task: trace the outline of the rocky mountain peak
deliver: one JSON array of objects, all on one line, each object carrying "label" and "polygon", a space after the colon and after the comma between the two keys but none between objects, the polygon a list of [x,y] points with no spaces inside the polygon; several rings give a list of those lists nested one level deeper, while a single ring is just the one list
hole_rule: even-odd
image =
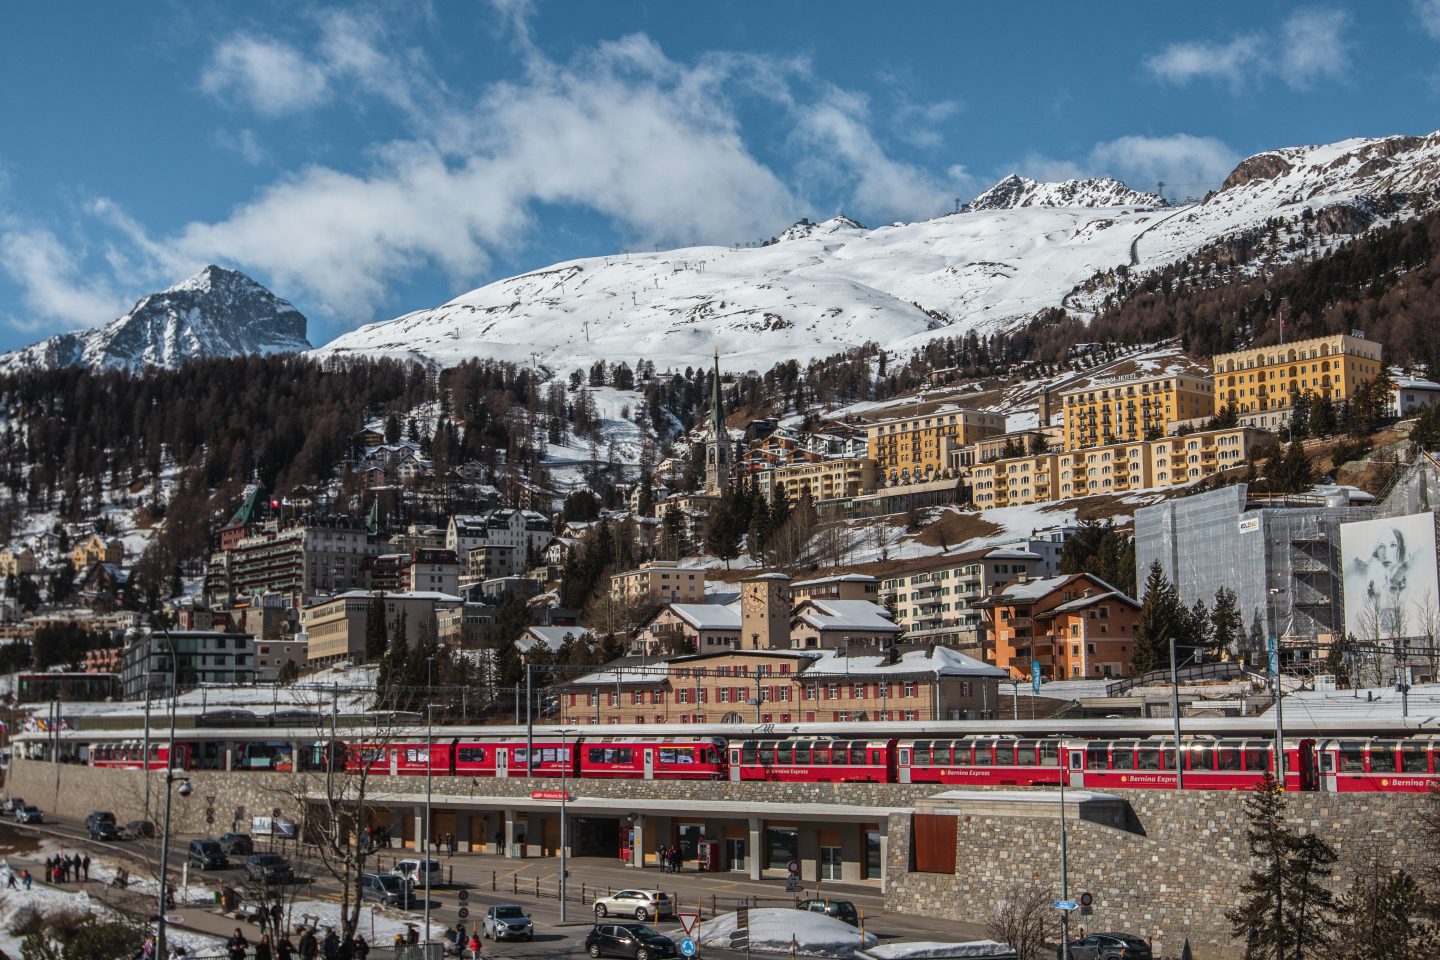
[{"label": "rocky mountain peak", "polygon": [[1121,181],[1111,178],[1074,179],[1058,182],[1041,182],[1012,173],[979,195],[965,207],[972,211],[1012,209],[1024,207],[1084,207],[1153,206],[1161,203],[1160,198],[1152,194],[1133,190]]}]

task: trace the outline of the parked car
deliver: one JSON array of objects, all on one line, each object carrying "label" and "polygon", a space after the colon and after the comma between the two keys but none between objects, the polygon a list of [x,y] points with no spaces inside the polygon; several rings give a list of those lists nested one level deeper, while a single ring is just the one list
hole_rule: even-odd
[{"label": "parked car", "polygon": [[665,892],[631,889],[621,891],[610,896],[599,898],[595,901],[594,910],[596,916],[602,918],[609,916],[633,916],[636,920],[643,921],[673,917],[673,903]]},{"label": "parked car", "polygon": [[278,853],[251,854],[246,860],[245,867],[248,876],[264,883],[281,883],[293,879],[293,870],[289,861]]},{"label": "parked car", "polygon": [[43,815],[40,809],[33,805],[23,805],[15,810],[14,816],[17,823],[44,823]]},{"label": "parked car", "polygon": [[675,945],[671,940],[644,924],[635,922],[621,923],[596,923],[586,940],[585,947],[590,957],[615,956],[637,960],[649,960],[675,956]]},{"label": "parked car", "polygon": [[[1070,941],[1069,948],[1071,960],[1151,960],[1152,956],[1151,950],[1147,941],[1137,936],[1120,933],[1099,933],[1089,935],[1077,941]],[[1057,946],[1057,957],[1063,957],[1063,948]]]},{"label": "parked car", "polygon": [[442,872],[440,862],[434,859],[403,859],[396,863],[393,872],[407,878],[415,888],[424,888],[427,870],[429,874],[429,884],[431,888],[441,885]]},{"label": "parked car", "polygon": [[482,923],[482,933],[484,937],[497,940],[522,938],[528,941],[534,941],[534,929],[533,922],[520,904],[497,904],[488,908]]},{"label": "parked car", "polygon": [[231,832],[221,836],[218,841],[228,856],[238,857],[252,855],[255,851],[252,837],[248,834]]},{"label": "parked car", "polygon": [[797,909],[824,914],[833,917],[853,926],[859,926],[859,916],[858,911],[854,903],[848,900],[831,898],[818,898],[797,902]]},{"label": "parked car", "polygon": [[97,820],[89,827],[89,836],[91,840],[100,841],[115,841],[123,838],[117,826],[113,821]]},{"label": "parked car", "polygon": [[385,905],[404,909],[412,906],[415,899],[408,881],[405,877],[392,873],[374,874],[363,874],[361,881],[361,899],[377,901]]},{"label": "parked car", "polygon": [[85,827],[87,831],[93,834],[96,824],[102,822],[107,822],[113,826],[116,824],[116,819],[113,813],[106,811],[94,811],[87,815],[85,823]]},{"label": "parked car", "polygon": [[5,802],[5,810],[12,813],[26,805],[25,801],[19,797],[13,797]]},{"label": "parked car", "polygon": [[213,839],[197,839],[190,842],[187,854],[187,862],[202,870],[219,869],[227,868],[230,864],[224,851],[219,842]]},{"label": "parked car", "polygon": [[122,832],[123,836],[127,839],[153,839],[156,835],[156,829],[154,823],[146,820],[133,820],[128,822]]}]

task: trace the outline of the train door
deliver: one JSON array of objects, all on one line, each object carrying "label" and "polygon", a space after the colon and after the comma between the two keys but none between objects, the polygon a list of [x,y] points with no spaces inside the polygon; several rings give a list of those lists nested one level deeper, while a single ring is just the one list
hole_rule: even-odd
[{"label": "train door", "polygon": [[737,782],[741,780],[741,748],[737,745],[729,747],[729,780]]},{"label": "train door", "polygon": [[897,773],[897,781],[900,783],[911,783],[911,767],[912,749],[908,746],[900,746],[898,750]]},{"label": "train door", "polygon": [[393,748],[388,751],[389,769],[390,776],[398,775],[398,763],[401,750],[398,748]]},{"label": "train door", "polygon": [[1319,775],[1320,789],[1325,792],[1336,792],[1338,788],[1337,781],[1337,756],[1336,741],[1326,740],[1317,742],[1316,751],[1319,761]]},{"label": "train door", "polygon": [[509,776],[508,765],[510,750],[507,746],[497,746],[495,749],[495,776],[498,778],[505,778]]},{"label": "train door", "polygon": [[1069,774],[1067,785],[1071,787],[1085,787],[1084,757],[1086,752],[1082,749],[1069,748],[1066,752],[1068,760]]},{"label": "train door", "polygon": [[650,746],[644,746],[643,751],[644,779],[650,780],[654,780],[655,764],[655,749]]}]

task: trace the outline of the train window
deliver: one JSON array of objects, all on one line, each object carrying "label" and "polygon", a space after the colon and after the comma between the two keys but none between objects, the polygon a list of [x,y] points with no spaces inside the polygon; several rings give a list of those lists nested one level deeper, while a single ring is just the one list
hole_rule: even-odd
[{"label": "train window", "polygon": [[1013,741],[999,741],[995,747],[995,765],[1011,766],[1015,765],[1015,746]]},{"label": "train window", "polygon": [[1189,763],[1191,771],[1214,771],[1215,747],[1208,745],[1193,745],[1190,749],[1190,756]]},{"label": "train window", "polygon": [[1222,742],[1215,747],[1217,766],[1217,770],[1229,772],[1239,772],[1241,768],[1240,744],[1233,742]]},{"label": "train window", "polygon": [[758,762],[762,765],[773,765],[776,759],[776,755],[775,747],[769,743],[760,747],[758,751]]},{"label": "train window", "polygon": [[1134,767],[1139,770],[1160,770],[1160,751],[1158,747],[1148,745],[1139,747],[1135,751],[1136,762]]},{"label": "train window", "polygon": [[1423,742],[1403,742],[1400,746],[1400,759],[1401,771],[1407,773],[1429,773],[1427,745]]},{"label": "train window", "polygon": [[814,745],[812,765],[828,765],[831,763],[830,752],[830,745],[818,743]]},{"label": "train window", "polygon": [[917,741],[914,746],[912,757],[912,765],[919,766],[931,765],[933,762],[931,758],[931,741]]},{"label": "train window", "polygon": [[1262,772],[1269,769],[1268,745],[1256,742],[1249,742],[1245,744],[1243,753],[1244,765],[1247,772]]},{"label": "train window", "polygon": [[1033,766],[1035,762],[1036,742],[1028,740],[1021,740],[1016,742],[1016,763],[1025,766]]},{"label": "train window", "polygon": [[1108,756],[1109,744],[1105,742],[1092,742],[1085,745],[1085,767],[1092,770],[1105,770],[1109,767]]},{"label": "train window", "polygon": [[952,762],[956,765],[964,766],[973,764],[973,741],[966,740],[955,741],[952,745]]},{"label": "train window", "polygon": [[930,765],[952,765],[952,753],[957,743],[953,741],[937,741],[932,744]]},{"label": "train window", "polygon": [[974,750],[974,764],[978,766],[989,766],[993,764],[992,753],[993,741],[980,739],[973,742]]},{"label": "train window", "polygon": [[1354,741],[1339,743],[1339,773],[1366,773],[1365,763],[1366,743]]},{"label": "train window", "polygon": [[794,753],[794,762],[798,765],[809,765],[811,762],[812,746],[808,743],[795,744]]},{"label": "train window", "polygon": [[1039,762],[1041,766],[1057,766],[1059,762],[1059,742],[1051,740],[1047,740],[1039,742]]},{"label": "train window", "polygon": [[742,744],[741,757],[742,764],[749,765],[756,763],[756,744],[752,742],[746,742]]}]

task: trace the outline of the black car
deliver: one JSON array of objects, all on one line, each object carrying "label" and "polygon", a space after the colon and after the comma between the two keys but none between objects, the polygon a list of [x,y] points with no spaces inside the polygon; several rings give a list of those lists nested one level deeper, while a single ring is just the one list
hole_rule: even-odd
[{"label": "black car", "polygon": [[293,879],[293,872],[290,862],[283,856],[276,854],[253,854],[246,858],[245,869],[248,876],[263,883],[279,883],[288,882]]},{"label": "black car", "polygon": [[187,862],[202,870],[221,869],[229,867],[229,861],[219,842],[213,839],[197,839],[190,842],[187,854]]},{"label": "black car", "polygon": [[156,829],[154,823],[147,820],[133,820],[128,822],[122,832],[126,839],[153,839],[156,835]]},{"label": "black car", "polygon": [[241,857],[249,856],[255,852],[252,836],[248,834],[231,832],[221,836],[218,841],[228,856]]},{"label": "black car", "polygon": [[113,821],[105,820],[97,820],[89,825],[89,836],[91,840],[102,841],[112,841],[121,839],[122,835],[118,827]]},{"label": "black car", "polygon": [[111,812],[105,811],[93,811],[86,817],[85,826],[87,832],[93,832],[96,824],[102,822],[109,822],[113,827],[116,823],[115,815]]},{"label": "black car", "polygon": [[674,942],[643,923],[635,922],[606,922],[596,924],[585,940],[585,947],[590,957],[614,956],[636,960],[649,960],[676,956]]},{"label": "black car", "polygon": [[[1069,953],[1072,960],[1151,960],[1152,952],[1147,941],[1137,936],[1120,933],[1100,933],[1090,935],[1069,944]],[[1057,957],[1063,957],[1063,948],[1057,946]]]},{"label": "black car", "polygon": [[395,874],[367,874],[362,875],[360,888],[361,900],[374,900],[386,905],[404,909],[413,906],[415,899],[409,882],[405,877]]},{"label": "black car", "polygon": [[852,901],[832,898],[818,898],[809,900],[802,900],[796,904],[797,909],[811,912],[820,913],[833,917],[853,926],[859,926],[859,916],[857,908]]}]

